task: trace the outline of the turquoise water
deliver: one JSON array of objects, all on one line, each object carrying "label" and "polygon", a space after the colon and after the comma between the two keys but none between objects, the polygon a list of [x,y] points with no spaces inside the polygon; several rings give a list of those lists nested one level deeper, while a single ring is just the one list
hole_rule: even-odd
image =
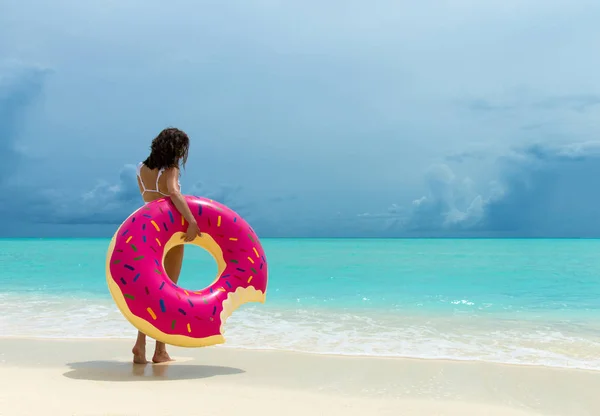
[{"label": "turquoise water", "polygon": [[[319,353],[360,354],[491,361],[600,369],[600,240],[516,240],[424,239],[420,240],[300,239],[264,239],[270,274],[267,303],[244,305],[227,321],[227,346],[300,350]],[[0,336],[85,337],[132,337],[135,331],[118,312],[106,287],[104,265],[108,239],[0,239],[0,300],[4,314],[0,318]],[[187,246],[180,284],[187,288],[203,288],[214,276],[217,267],[211,257],[199,248]]]}]

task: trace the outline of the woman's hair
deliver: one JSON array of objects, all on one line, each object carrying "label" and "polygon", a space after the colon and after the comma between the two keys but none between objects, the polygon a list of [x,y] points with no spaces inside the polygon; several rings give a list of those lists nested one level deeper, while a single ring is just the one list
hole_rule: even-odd
[{"label": "woman's hair", "polygon": [[178,167],[180,160],[184,167],[187,160],[189,147],[189,138],[185,132],[175,128],[166,128],[159,133],[152,141],[150,154],[143,163],[150,169],[157,169]]}]

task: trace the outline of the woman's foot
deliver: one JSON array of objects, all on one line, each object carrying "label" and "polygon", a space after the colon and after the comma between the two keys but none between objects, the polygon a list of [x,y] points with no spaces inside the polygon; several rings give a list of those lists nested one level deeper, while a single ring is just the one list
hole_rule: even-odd
[{"label": "woman's foot", "polygon": [[146,358],[146,355],[145,346],[135,345],[132,350],[133,356],[133,362],[136,364],[147,364],[148,362]]},{"label": "woman's foot", "polygon": [[152,361],[155,363],[162,363],[172,361],[174,361],[169,355],[166,350],[156,350],[154,354]]}]

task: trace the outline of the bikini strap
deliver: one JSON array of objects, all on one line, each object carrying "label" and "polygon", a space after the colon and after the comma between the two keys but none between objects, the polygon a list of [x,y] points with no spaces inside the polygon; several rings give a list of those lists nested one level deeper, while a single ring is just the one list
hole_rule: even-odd
[{"label": "bikini strap", "polygon": [[143,165],[143,162],[139,162],[137,166],[137,176],[144,192],[146,191],[146,188],[141,176],[141,169]]},{"label": "bikini strap", "polygon": [[158,192],[159,188],[159,180],[164,170],[164,168],[161,168],[158,173],[157,176],[155,187],[155,188]]}]

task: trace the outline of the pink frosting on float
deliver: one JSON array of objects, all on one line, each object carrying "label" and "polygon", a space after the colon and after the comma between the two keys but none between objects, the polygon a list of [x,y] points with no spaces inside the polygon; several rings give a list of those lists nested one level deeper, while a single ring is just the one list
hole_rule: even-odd
[{"label": "pink frosting on float", "polygon": [[114,249],[110,257],[110,276],[120,289],[132,314],[149,322],[160,331],[166,334],[203,338],[221,334],[221,311],[229,293],[240,287],[251,287],[265,294],[267,285],[267,266],[265,254],[258,238],[248,223],[232,210],[224,205],[201,197],[185,196],[186,200],[203,234],[209,234],[221,248],[226,267],[214,283],[202,290],[185,289],[173,283],[166,274],[162,264],[165,245],[175,233],[187,231],[187,221],[182,221],[182,216],[169,198],[153,201],[138,209],[125,220],[116,233]]}]

